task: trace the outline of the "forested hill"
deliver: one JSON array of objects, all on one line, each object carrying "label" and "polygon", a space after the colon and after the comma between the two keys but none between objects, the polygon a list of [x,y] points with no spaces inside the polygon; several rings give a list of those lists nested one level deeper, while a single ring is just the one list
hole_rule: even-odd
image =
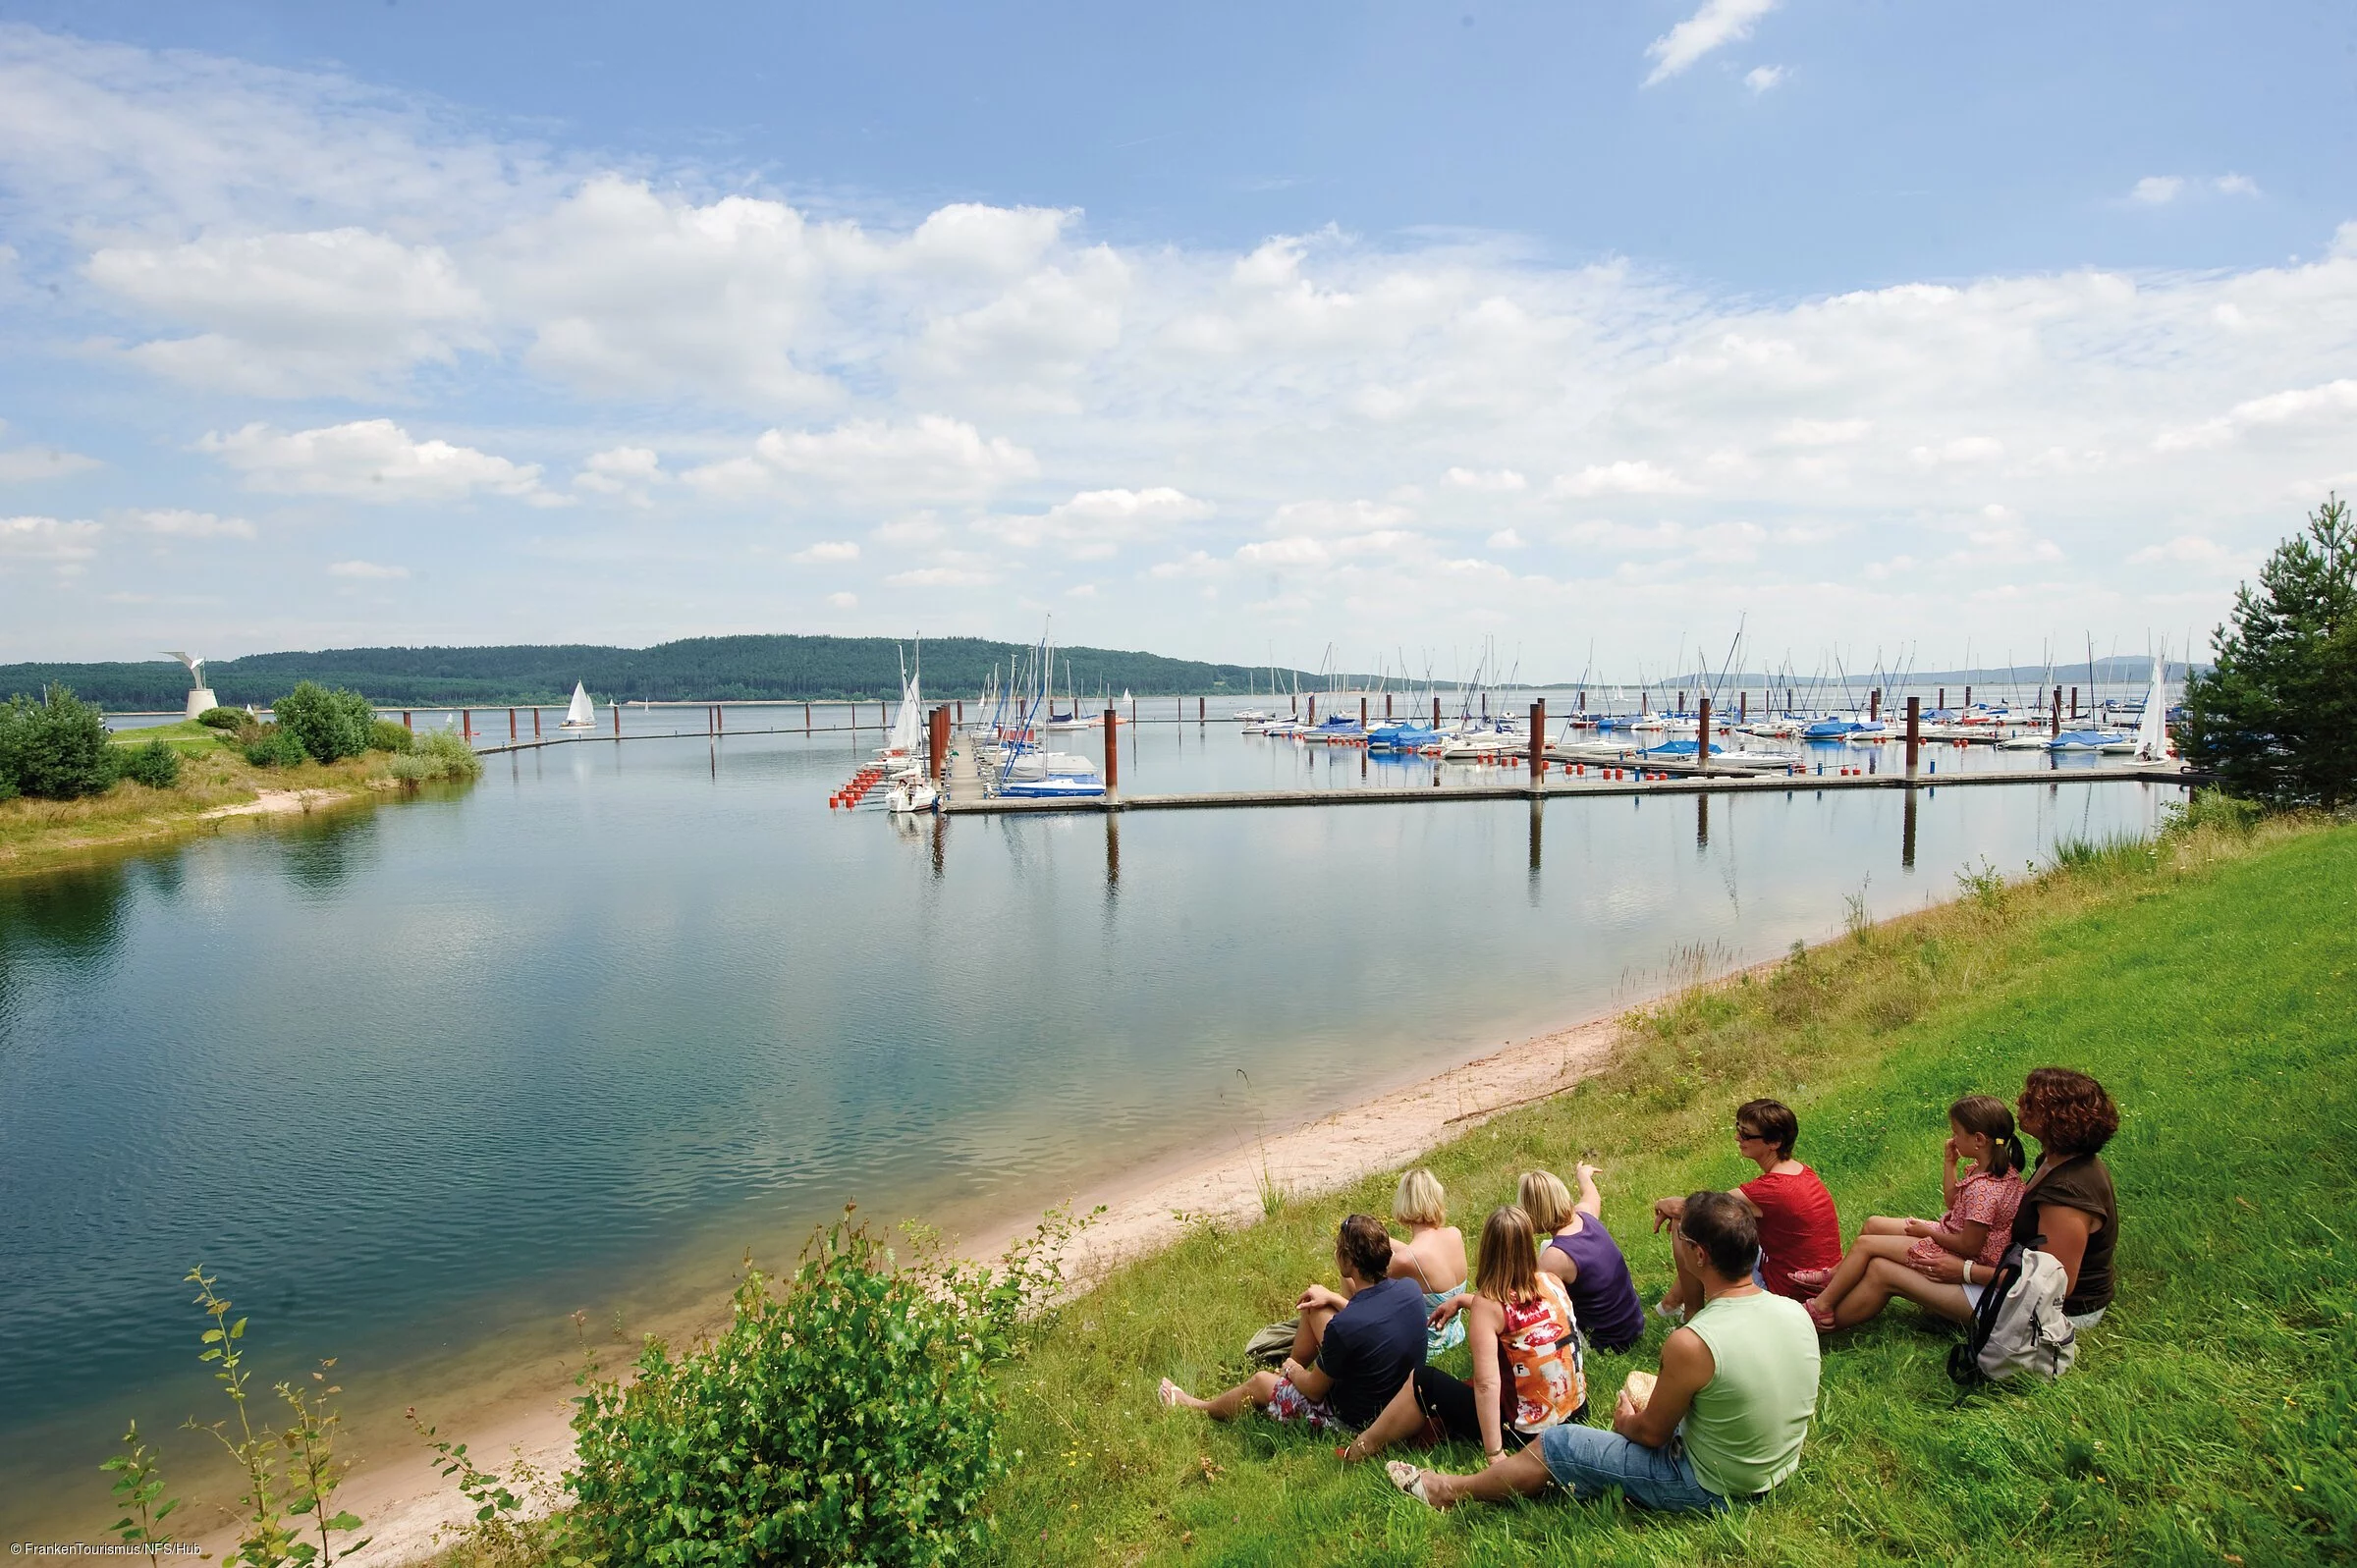
[{"label": "forested hill", "polygon": [[[422,648],[363,648],[262,654],[207,664],[207,679],[224,705],[268,704],[304,678],[352,688],[384,706],[552,704],[566,701],[577,679],[598,699],[696,701],[896,697],[903,645],[891,639],[789,635],[747,635],[679,640],[643,649],[580,645]],[[1267,670],[1171,659],[1147,653],[1076,647],[1058,650],[1057,689],[1066,689],[1066,662],[1080,693],[1192,694],[1269,689]],[[112,711],[177,709],[184,703],[190,680],[180,664],[159,662],[0,665],[0,699],[57,683]],[[954,696],[979,692],[990,670],[1029,651],[1021,646],[974,638],[946,638],[923,642],[923,683],[927,693]],[[1307,672],[1280,672],[1306,689],[1322,688],[1324,679]]]}]

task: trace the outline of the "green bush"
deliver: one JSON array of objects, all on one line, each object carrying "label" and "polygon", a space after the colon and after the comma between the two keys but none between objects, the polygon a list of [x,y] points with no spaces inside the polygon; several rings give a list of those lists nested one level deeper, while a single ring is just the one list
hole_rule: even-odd
[{"label": "green bush", "polygon": [[18,695],[0,707],[0,782],[12,792],[52,799],[70,799],[105,791],[116,782],[120,761],[110,745],[100,709],[80,701],[64,686],[49,686],[38,703]]},{"label": "green bush", "polygon": [[197,715],[196,723],[206,727],[233,732],[247,728],[251,718],[241,709],[222,706],[217,706]]},{"label": "green bush", "polygon": [[357,755],[369,749],[376,719],[372,708],[360,694],[342,688],[327,688],[305,679],[273,705],[273,716],[280,730],[294,735],[307,755],[323,764]]},{"label": "green bush", "polygon": [[251,766],[267,768],[300,766],[310,756],[303,744],[292,731],[275,725],[261,728],[256,737],[243,748],[246,759]]},{"label": "green bush", "polygon": [[676,1357],[661,1339],[647,1342],[630,1384],[592,1380],[575,1418],[578,1469],[565,1477],[577,1501],[565,1522],[573,1557],[605,1563],[939,1565],[978,1554],[989,1531],[980,1499],[1011,1461],[1000,1440],[1001,1395],[992,1369],[1016,1355],[1023,1318],[1060,1284],[1053,1249],[1071,1229],[1059,1214],[997,1273],[949,1262],[927,1246],[906,1266],[848,1216],[814,1237],[792,1279],[781,1289],[750,1269],[735,1296],[732,1322],[716,1340]]},{"label": "green bush", "polygon": [[122,776],[149,787],[161,789],[175,787],[179,782],[181,766],[180,753],[165,740],[157,739],[130,749],[119,761]]},{"label": "green bush", "polygon": [[464,737],[453,730],[436,730],[412,737],[412,750],[395,756],[389,770],[393,778],[408,783],[471,781],[480,777],[482,761]]},{"label": "green bush", "polygon": [[414,738],[409,727],[392,721],[379,719],[372,721],[369,745],[372,750],[397,754],[408,753],[413,749]]}]

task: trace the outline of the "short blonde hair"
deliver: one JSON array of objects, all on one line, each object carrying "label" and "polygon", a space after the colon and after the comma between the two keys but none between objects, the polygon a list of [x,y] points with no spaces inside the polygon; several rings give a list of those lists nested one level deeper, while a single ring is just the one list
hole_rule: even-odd
[{"label": "short blonde hair", "polygon": [[1518,1185],[1518,1203],[1540,1234],[1552,1236],[1568,1223],[1574,1212],[1574,1205],[1570,1192],[1561,1178],[1548,1171],[1534,1170],[1521,1174]]},{"label": "short blonde hair", "polygon": [[1429,1169],[1417,1167],[1404,1172],[1398,1183],[1393,1209],[1393,1218],[1404,1225],[1444,1225],[1447,1221],[1447,1202],[1444,1187]]}]

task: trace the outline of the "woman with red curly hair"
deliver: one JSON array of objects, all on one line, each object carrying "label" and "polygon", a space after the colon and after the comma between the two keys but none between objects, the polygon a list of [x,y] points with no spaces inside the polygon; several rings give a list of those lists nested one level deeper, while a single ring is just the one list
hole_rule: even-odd
[{"label": "woman with red curly hair", "polygon": [[[2062,1268],[2068,1285],[2063,1312],[2082,1329],[2099,1321],[2114,1296],[2113,1266],[2118,1220],[2113,1183],[2099,1154],[2119,1126],[2119,1109],[2096,1079],[2071,1069],[2046,1066],[2030,1072],[2017,1105],[2017,1128],[2040,1143],[2042,1152],[2022,1189],[2011,1231],[2012,1243],[2049,1252]],[[1972,1320],[1988,1281],[1990,1268],[1950,1254],[1917,1261],[1875,1260],[1847,1299],[1856,1304],[1842,1315],[1868,1317],[1891,1296],[1903,1296],[1936,1313],[1963,1324]]]}]

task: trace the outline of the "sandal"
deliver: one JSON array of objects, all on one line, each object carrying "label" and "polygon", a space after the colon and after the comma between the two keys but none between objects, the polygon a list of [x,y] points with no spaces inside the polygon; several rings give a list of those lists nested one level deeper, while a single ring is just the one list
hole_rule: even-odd
[{"label": "sandal", "polygon": [[1820,1307],[1816,1298],[1801,1303],[1819,1333],[1824,1334],[1836,1331],[1836,1325],[1834,1313]]},{"label": "sandal", "polygon": [[1157,1392],[1158,1401],[1165,1408],[1176,1408],[1178,1404],[1178,1395],[1180,1391],[1176,1383],[1168,1378],[1164,1378],[1160,1382]]},{"label": "sandal", "polygon": [[1402,1461],[1387,1462],[1386,1470],[1392,1484],[1401,1491],[1430,1507],[1436,1507],[1424,1490],[1425,1473],[1415,1466]]},{"label": "sandal", "polygon": [[1819,1268],[1792,1271],[1788,1276],[1793,1286],[1813,1292],[1822,1291],[1830,1282],[1836,1270],[1829,1268]]}]

